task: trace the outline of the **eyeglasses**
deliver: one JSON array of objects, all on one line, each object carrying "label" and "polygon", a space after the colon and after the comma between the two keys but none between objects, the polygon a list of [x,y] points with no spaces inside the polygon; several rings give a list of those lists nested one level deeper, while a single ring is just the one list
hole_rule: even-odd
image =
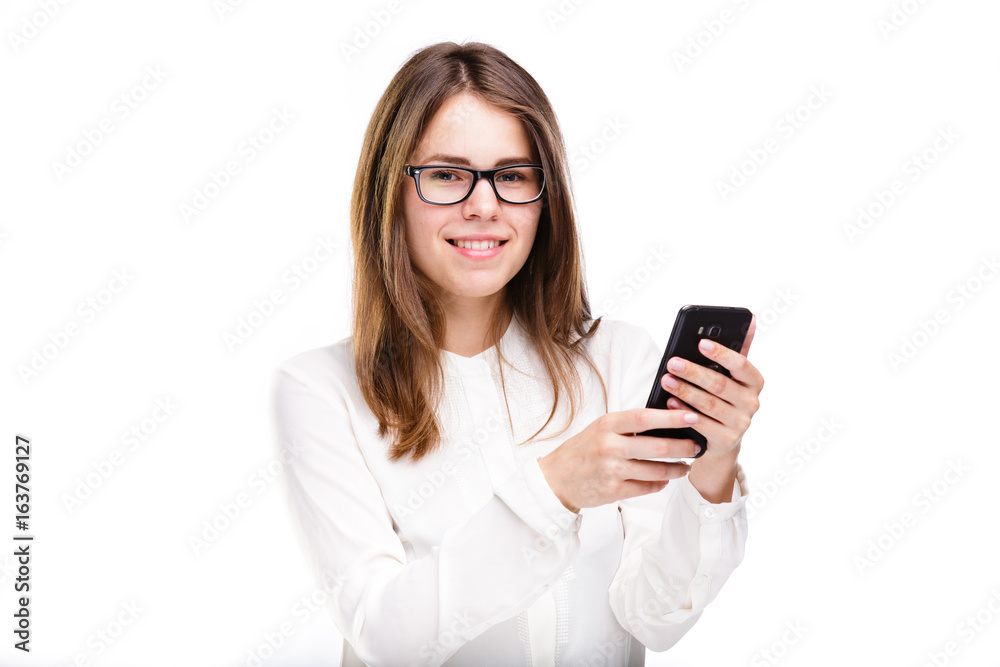
[{"label": "eyeglasses", "polygon": [[544,188],[544,172],[541,165],[533,164],[519,164],[492,170],[476,170],[460,167],[439,165],[419,166],[405,165],[405,174],[414,178],[418,196],[426,203],[437,205],[448,205],[460,203],[469,197],[479,179],[484,178],[489,181],[498,199],[509,204],[526,204],[538,200],[542,195]]}]

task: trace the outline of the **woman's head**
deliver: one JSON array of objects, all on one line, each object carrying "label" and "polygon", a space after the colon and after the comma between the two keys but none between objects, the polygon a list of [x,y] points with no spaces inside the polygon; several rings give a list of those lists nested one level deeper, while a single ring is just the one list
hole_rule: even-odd
[{"label": "woman's head", "polygon": [[[539,85],[523,68],[494,47],[477,43],[465,44],[443,43],[424,48],[409,59],[392,80],[373,113],[359,163],[354,195],[354,230],[356,251],[380,257],[379,275],[364,276],[365,281],[380,280],[396,303],[411,299],[411,290],[434,290],[424,279],[426,272],[418,264],[416,276],[411,261],[414,248],[407,245],[407,223],[419,223],[406,216],[419,211],[423,218],[460,217],[470,209],[469,203],[436,207],[417,200],[422,206],[407,207],[408,193],[415,195],[415,182],[404,174],[405,165],[434,154],[433,147],[453,145],[484,108],[505,113],[522,125],[534,162],[543,166],[546,191],[537,203],[519,206],[495,202],[504,212],[520,221],[529,214],[538,213],[537,231],[523,263],[526,275],[533,266],[539,268],[538,282],[547,282],[580,269],[574,259],[579,253],[566,167],[565,149],[552,107]],[[511,291],[523,295],[534,292],[521,276]],[[517,153],[513,145],[507,150],[494,139],[495,148],[503,153]],[[478,169],[493,168],[491,164],[470,165]],[[485,185],[479,182],[472,200]],[[550,270],[559,275],[544,276]]]},{"label": "woman's head", "polygon": [[[511,313],[516,314],[539,347],[551,375],[566,376],[572,338],[583,335],[582,322],[590,317],[562,137],[551,104],[535,80],[504,53],[486,44],[439,43],[418,51],[398,71],[375,108],[363,144],[352,196],[351,234],[354,251],[354,343],[358,374],[369,404],[386,405],[386,410],[373,409],[383,426],[401,431],[407,450],[423,437],[438,434],[429,410],[439,374],[438,349],[443,339],[447,300],[455,297],[484,299],[496,340]],[[525,204],[501,203],[486,178],[477,182],[468,200],[442,207],[422,201],[406,168],[445,163],[485,171],[527,159],[543,168],[545,190],[537,201]],[[458,251],[455,239],[494,239],[507,241],[492,257],[474,259]],[[403,400],[403,407],[394,415],[388,396]],[[364,386],[373,372],[376,376],[369,387]]]}]

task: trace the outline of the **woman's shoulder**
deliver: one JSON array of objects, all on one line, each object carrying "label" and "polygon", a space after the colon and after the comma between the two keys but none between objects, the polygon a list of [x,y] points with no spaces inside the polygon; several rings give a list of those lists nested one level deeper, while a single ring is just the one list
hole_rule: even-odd
[{"label": "woman's shoulder", "polygon": [[[649,359],[660,355],[657,345],[645,329],[628,321],[608,319],[602,317],[595,332],[586,342],[585,349],[590,359],[597,367],[601,374],[616,373],[619,369],[648,365]],[[594,321],[586,321],[584,330],[591,325]]]},{"label": "woman's shoulder", "polygon": [[[637,325],[623,320],[609,319],[602,317],[595,333],[591,338],[591,346],[609,352],[640,348],[652,342],[650,335],[647,330]],[[592,327],[594,320],[585,322],[585,328]]]},{"label": "woman's shoulder", "polygon": [[350,336],[334,343],[301,351],[281,361],[273,370],[273,377],[290,376],[319,388],[333,390],[354,385],[354,373],[353,348]]}]

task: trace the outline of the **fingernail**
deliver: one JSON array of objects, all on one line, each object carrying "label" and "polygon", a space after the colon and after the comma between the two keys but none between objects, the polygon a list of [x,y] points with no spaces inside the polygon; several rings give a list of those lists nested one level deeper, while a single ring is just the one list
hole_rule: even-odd
[{"label": "fingernail", "polygon": [[669,408],[679,409],[681,406],[680,402],[674,398],[670,398],[667,402],[668,409]]},{"label": "fingernail", "polygon": [[668,363],[668,369],[679,372],[684,370],[684,363],[682,359],[676,358],[672,358]]},{"label": "fingernail", "polygon": [[685,422],[692,424],[698,422],[698,415],[695,413],[686,413],[684,417]]},{"label": "fingernail", "polygon": [[669,375],[665,375],[663,379],[663,383],[667,388],[672,389],[676,389],[679,387],[679,383],[676,379]]},{"label": "fingernail", "polygon": [[707,353],[714,351],[715,347],[715,343],[707,339],[702,339],[699,343],[699,348],[702,352]]}]

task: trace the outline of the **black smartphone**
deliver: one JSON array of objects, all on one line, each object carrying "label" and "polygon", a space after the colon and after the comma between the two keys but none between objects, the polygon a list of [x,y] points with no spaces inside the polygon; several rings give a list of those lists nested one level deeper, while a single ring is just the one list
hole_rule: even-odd
[{"label": "black smartphone", "polygon": [[[668,360],[674,357],[680,357],[731,377],[729,371],[702,355],[698,348],[700,340],[707,338],[738,352],[742,349],[753,315],[747,308],[694,305],[684,305],[678,313],[662,358],[660,362],[646,406],[648,408],[667,409],[667,401],[672,395],[661,387],[661,377],[668,372],[666,368]],[[691,439],[701,447],[695,458],[702,456],[706,450],[707,439],[692,427],[673,429],[650,429],[639,434],[680,439]],[[656,459],[667,461],[674,461],[682,459]]]}]

